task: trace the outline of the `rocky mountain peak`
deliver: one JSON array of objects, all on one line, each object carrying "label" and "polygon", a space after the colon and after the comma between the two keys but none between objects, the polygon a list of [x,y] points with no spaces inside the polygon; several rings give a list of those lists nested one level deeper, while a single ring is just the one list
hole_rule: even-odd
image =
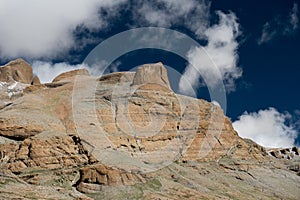
[{"label": "rocky mountain peak", "polygon": [[39,79],[35,76],[33,75],[33,71],[31,66],[25,61],[23,59],[19,58],[19,59],[14,60],[1,67],[0,68],[0,81],[3,82],[18,82],[26,84],[38,84],[40,83]]},{"label": "rocky mountain peak", "polygon": [[70,81],[74,80],[74,78],[78,75],[84,75],[89,76],[89,74],[88,70],[84,69],[78,69],[74,70],[66,72],[63,73],[54,78],[52,82],[54,83],[55,82],[66,81]]},{"label": "rocky mountain peak", "polygon": [[166,68],[164,66],[160,61],[159,63],[153,64],[146,64],[141,66],[137,68],[136,73],[133,80],[133,85],[139,85],[151,83],[158,84],[164,86],[171,89],[168,77]]},{"label": "rocky mountain peak", "polygon": [[[26,92],[0,104],[0,199],[207,199],[299,199],[300,194],[299,187],[300,182],[299,165],[299,148],[269,150],[248,139],[240,138],[232,126],[230,119],[226,117],[220,108],[207,101],[175,94],[170,88],[166,69],[162,63],[148,64],[138,67],[136,72],[119,72],[98,77],[88,76],[87,70],[77,70],[60,74],[50,84],[30,85],[32,78],[32,69],[24,60],[18,60],[9,63],[0,69],[4,83],[0,83],[0,101],[2,93],[14,94],[19,83]],[[12,81],[12,86],[5,82]],[[1,90],[2,86],[8,90]]]},{"label": "rocky mountain peak", "polygon": [[0,66],[0,107],[2,107],[6,105],[8,100],[12,98],[18,97],[23,95],[23,90],[27,87],[31,85],[39,85],[41,84],[39,78],[35,75],[33,73],[32,67],[25,61],[20,58],[10,62],[3,66]]}]

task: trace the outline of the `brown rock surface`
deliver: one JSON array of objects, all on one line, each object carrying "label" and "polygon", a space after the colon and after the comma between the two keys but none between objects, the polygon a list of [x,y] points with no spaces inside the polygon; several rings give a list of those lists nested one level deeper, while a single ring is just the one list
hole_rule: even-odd
[{"label": "brown rock surface", "polygon": [[19,59],[12,61],[3,66],[0,67],[0,108],[4,108],[7,101],[14,100],[22,96],[24,91],[28,87],[33,86],[41,86],[41,84],[39,78],[35,75],[33,75],[32,69],[30,65],[22,59]]},{"label": "brown rock surface", "polygon": [[32,69],[30,65],[22,59],[19,59],[12,61],[1,67],[0,68],[0,81],[3,82],[10,82],[14,81],[27,84],[31,84],[33,80],[34,77],[33,76]]},{"label": "brown rock surface", "polygon": [[120,171],[120,170],[105,166],[101,164],[95,164],[97,165],[93,165],[86,167],[82,168],[80,172],[81,176],[79,181],[78,190],[85,193],[90,193],[101,192],[102,187],[111,186],[118,186],[122,185],[129,186],[134,185],[138,183],[142,183],[146,182],[145,178],[142,176],[138,174],[134,174],[126,172]]},{"label": "brown rock surface", "polygon": [[78,70],[74,70],[67,72],[63,73],[54,78],[52,82],[58,82],[63,80],[64,81],[70,81],[74,79],[77,75],[87,75],[88,77],[89,73],[88,70],[84,69],[76,69]]},{"label": "brown rock surface", "polygon": [[31,85],[40,85],[41,83],[39,78],[37,77],[39,76],[34,76],[32,80]]},{"label": "brown rock surface", "polygon": [[170,85],[169,80],[167,75],[167,71],[161,62],[154,64],[146,64],[139,67],[137,69],[135,76],[133,80],[133,85],[138,85],[150,83],[154,83],[157,84],[170,88]]},{"label": "brown rock surface", "polygon": [[62,167],[68,168],[69,167],[82,165],[88,162],[88,158],[82,151],[78,145],[73,141],[71,137],[61,133],[62,134],[53,133],[45,132],[47,133],[40,134],[36,137],[31,138],[27,139],[20,143],[16,152],[15,157],[11,157],[9,161],[10,163],[8,167],[13,173],[20,172],[28,167],[32,168],[49,169],[58,169]]},{"label": "brown rock surface", "polygon": [[113,73],[99,78],[88,76],[82,70],[82,75],[74,79],[75,71],[58,76],[52,84],[28,87],[24,95],[5,104],[0,109],[0,198],[75,199],[255,199],[296,199],[300,196],[299,155],[299,148],[271,150],[278,152],[278,156],[273,156],[270,151],[250,140],[240,138],[234,130],[230,121],[223,113],[220,108],[206,101],[175,94],[171,89],[167,79],[166,70],[161,64],[141,66],[136,73],[128,72]]}]

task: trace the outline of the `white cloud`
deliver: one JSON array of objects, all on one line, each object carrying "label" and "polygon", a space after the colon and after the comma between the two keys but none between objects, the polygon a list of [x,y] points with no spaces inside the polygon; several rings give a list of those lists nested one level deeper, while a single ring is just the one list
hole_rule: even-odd
[{"label": "white cloud", "polygon": [[288,18],[282,18],[281,16],[277,16],[272,20],[268,22],[266,22],[263,26],[261,35],[257,42],[259,46],[260,44],[266,43],[277,37],[283,36],[287,36],[293,34],[298,28],[299,19],[298,18],[298,4],[294,3],[289,15]]},{"label": "white cloud", "polygon": [[266,22],[263,27],[261,36],[259,40],[258,39],[258,44],[260,45],[269,41],[274,38],[274,37],[277,33],[274,29],[273,31],[269,23],[270,22]]},{"label": "white cloud", "polygon": [[[32,60],[47,59],[64,57],[70,48],[75,48],[79,41],[75,41],[73,34],[76,27],[83,25],[89,29],[97,29],[105,27],[108,23],[106,20],[100,17],[98,12],[100,8],[105,8],[109,15],[117,15],[119,10],[118,6],[122,3],[128,2],[128,0],[92,0],[88,1],[80,0],[67,0],[63,1],[53,0],[46,0],[42,1],[34,0],[29,0],[25,2],[21,2],[16,0],[1,0],[0,5],[0,58],[7,59],[17,57],[29,58]],[[240,76],[241,72],[235,66],[237,59],[236,50],[238,45],[235,39],[239,33],[238,26],[235,15],[231,13],[227,15],[219,12],[220,24],[210,27],[210,2],[206,0],[158,0],[156,1],[141,1],[130,4],[131,11],[134,16],[133,22],[137,25],[150,25],[166,27],[179,26],[184,26],[190,30],[201,39],[207,40],[208,44],[205,48],[218,67],[229,89],[234,88],[234,80]],[[188,74],[188,69],[185,74],[187,80],[192,80],[192,86],[199,81],[199,74]],[[191,51],[189,55],[192,61],[197,52]],[[50,80],[45,77],[45,80]]]},{"label": "white cloud", "polygon": [[[83,25],[90,29],[100,28],[105,26],[106,22],[99,17],[98,12],[100,8],[112,8],[126,0],[116,0],[112,1],[108,0],[91,0],[87,1],[83,0],[66,0],[62,1],[58,0],[28,0],[24,1],[12,0],[1,0],[0,3],[0,57],[8,59],[22,56],[23,57],[37,58],[46,57],[57,57],[75,45],[75,42],[72,33],[78,25]],[[111,9],[109,13],[110,14],[115,13]]]},{"label": "white cloud", "polygon": [[261,145],[267,147],[289,147],[294,145],[297,136],[297,132],[292,125],[287,125],[284,123],[288,122],[291,117],[289,113],[284,114],[280,113],[274,108],[270,108],[265,110],[260,110],[256,113],[249,113],[245,112],[244,114],[240,116],[238,120],[233,123],[233,126],[240,136],[244,138],[249,138]]},{"label": "white cloud", "polygon": [[294,3],[292,10],[290,14],[290,22],[292,26],[292,27],[294,30],[298,28],[299,19],[298,18],[298,4]]},{"label": "white cloud", "polygon": [[77,65],[70,65],[66,63],[59,63],[53,64],[48,62],[36,61],[32,64],[33,71],[40,79],[42,83],[48,83],[52,81],[55,77],[64,72],[70,71],[72,70],[85,68],[85,66],[81,64]]},{"label": "white cloud", "polygon": [[[220,73],[222,79],[224,80],[227,91],[233,91],[235,88],[235,80],[242,75],[242,70],[236,66],[238,58],[237,50],[238,46],[237,38],[240,34],[239,27],[236,16],[233,13],[225,14],[219,11],[217,13],[219,17],[219,23],[210,27],[210,5],[209,1],[201,0],[202,1],[188,0],[184,1],[178,0],[159,0],[154,3],[152,2],[141,3],[136,5],[137,15],[135,18],[139,18],[142,22],[145,21],[150,25],[160,26],[169,28],[175,25],[183,25],[194,33],[199,39],[205,40],[209,43],[204,48],[206,53],[201,49],[191,49],[187,55],[190,65],[187,66],[179,84],[179,91],[184,94],[192,96],[199,85],[200,85],[199,80],[201,76],[205,79],[207,85],[212,85],[216,84],[216,73]],[[215,71],[210,60],[206,61],[209,56],[213,61],[219,72]]]},{"label": "white cloud", "polygon": [[65,72],[77,69],[82,69],[84,68],[88,70],[90,74],[91,75],[95,76],[99,76],[103,74],[105,72],[104,71],[108,73],[118,71],[118,66],[122,63],[118,62],[117,63],[110,65],[106,70],[106,63],[99,64],[99,63],[95,66],[88,66],[84,64],[71,65],[67,63],[55,63],[55,64],[48,62],[38,61],[36,61],[32,63],[33,73],[37,75],[43,84],[44,83],[48,83],[52,81],[55,77],[64,72]]},{"label": "white cloud", "polygon": [[158,0],[156,1],[142,1],[138,3],[134,6],[134,10],[135,18],[137,22],[144,25],[148,25],[164,27],[170,27],[173,25],[183,25],[195,33],[199,37],[203,36],[203,31],[208,27],[209,21],[209,16],[210,3],[205,0],[184,0],[186,1],[178,0]]},{"label": "white cloud", "polygon": [[215,86],[217,84],[218,74],[220,74],[225,84],[227,91],[233,91],[235,87],[234,81],[242,75],[242,70],[237,67],[238,56],[237,51],[238,45],[237,38],[240,34],[239,27],[236,16],[232,13],[228,14],[225,14],[221,12],[216,12],[219,16],[219,23],[213,26],[208,28],[204,33],[207,39],[208,43],[205,47],[201,48],[195,48],[190,50],[187,56],[189,60],[190,65],[188,65],[180,81],[179,86],[181,92],[188,95],[192,92],[187,90],[187,86],[186,81],[183,81],[184,79],[189,80],[191,84],[194,88],[198,87],[201,83],[199,80],[201,75],[205,81],[207,85]]}]

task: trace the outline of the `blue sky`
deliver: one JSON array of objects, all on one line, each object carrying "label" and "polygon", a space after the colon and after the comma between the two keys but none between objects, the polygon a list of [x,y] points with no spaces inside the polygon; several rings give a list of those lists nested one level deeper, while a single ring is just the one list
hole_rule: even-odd
[{"label": "blue sky", "polygon": [[[4,64],[10,60],[21,57],[31,63],[35,71],[43,81],[50,81],[58,73],[75,68],[83,67],[81,64],[90,51],[107,38],[124,31],[140,27],[163,27],[178,31],[192,38],[205,48],[219,69],[223,78],[227,92],[227,107],[226,114],[232,119],[235,128],[241,136],[248,137],[265,146],[290,146],[295,144],[300,145],[299,131],[300,127],[300,96],[299,92],[300,72],[299,45],[300,47],[299,2],[294,0],[237,1],[231,0],[217,1],[195,0],[167,0],[145,1],[121,0],[112,1],[106,0],[67,0],[63,1],[53,0],[40,1],[36,0],[29,0],[25,2],[14,0],[0,0],[0,65]],[[198,97],[210,100],[208,91],[201,77],[193,77],[188,72],[189,62],[201,63],[201,57],[195,50],[188,55],[189,59],[185,60],[170,52],[155,49],[144,49],[123,55],[111,65],[110,71],[120,71],[127,70],[144,63],[152,63],[161,61],[166,65],[176,70],[188,79],[194,87]],[[188,93],[183,84],[177,88],[183,93]]]}]

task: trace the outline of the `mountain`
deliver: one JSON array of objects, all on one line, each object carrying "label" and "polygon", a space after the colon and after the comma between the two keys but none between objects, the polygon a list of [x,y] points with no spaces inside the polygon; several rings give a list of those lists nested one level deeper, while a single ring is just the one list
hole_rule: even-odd
[{"label": "mountain", "polygon": [[32,74],[32,68],[24,60],[18,59],[0,68],[0,167],[0,199],[7,199],[299,199],[300,195],[299,148],[267,149],[248,139],[242,139],[233,128],[230,119],[224,115],[221,108],[207,101],[176,94],[172,90],[168,80],[167,72],[162,63],[141,65],[136,72],[119,72],[96,77],[92,76],[84,69],[67,72],[56,77],[51,83],[41,84],[38,78]]}]

